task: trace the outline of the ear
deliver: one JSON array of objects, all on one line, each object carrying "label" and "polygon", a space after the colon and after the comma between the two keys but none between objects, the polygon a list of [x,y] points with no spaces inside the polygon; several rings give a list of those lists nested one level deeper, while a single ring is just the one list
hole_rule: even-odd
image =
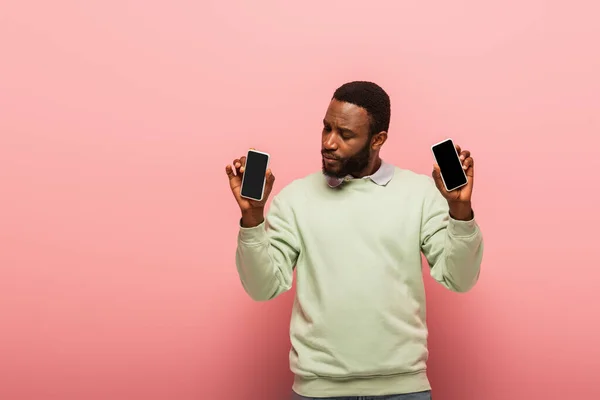
[{"label": "ear", "polygon": [[373,137],[371,141],[371,146],[373,150],[377,150],[381,149],[381,148],[387,139],[387,133],[386,131],[382,131],[373,136]]}]

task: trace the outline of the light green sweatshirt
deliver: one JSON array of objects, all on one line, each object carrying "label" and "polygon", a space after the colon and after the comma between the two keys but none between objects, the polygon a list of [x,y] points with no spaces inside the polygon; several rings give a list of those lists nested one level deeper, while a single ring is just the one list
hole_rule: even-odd
[{"label": "light green sweatshirt", "polygon": [[321,172],[293,181],[273,198],[265,222],[258,226],[239,230],[236,264],[244,290],[257,302],[272,299],[291,288],[295,266],[297,281],[290,330],[291,345],[290,368],[295,375],[293,391],[309,397],[376,395],[416,392],[431,389],[425,368],[428,355],[426,316],[421,252],[425,255],[433,278],[452,291],[464,292],[472,288],[478,279],[483,251],[482,235],[475,221],[458,221],[450,218],[447,202],[441,195],[430,177],[392,166],[394,176],[386,185],[380,185],[368,178],[350,180],[335,188],[329,187]]}]

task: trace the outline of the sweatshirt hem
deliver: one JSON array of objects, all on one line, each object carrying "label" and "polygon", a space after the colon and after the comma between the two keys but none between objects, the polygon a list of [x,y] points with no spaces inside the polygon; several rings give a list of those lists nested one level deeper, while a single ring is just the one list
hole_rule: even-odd
[{"label": "sweatshirt hem", "polygon": [[374,396],[413,393],[432,390],[425,370],[414,373],[380,376],[357,377],[345,378],[334,378],[318,377],[310,378],[294,375],[293,391],[302,396],[311,397],[329,397],[352,396]]}]

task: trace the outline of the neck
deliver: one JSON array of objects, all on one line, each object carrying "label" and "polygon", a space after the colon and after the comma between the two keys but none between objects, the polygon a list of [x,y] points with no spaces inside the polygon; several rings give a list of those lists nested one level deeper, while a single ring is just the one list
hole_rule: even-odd
[{"label": "neck", "polygon": [[369,162],[368,166],[362,171],[360,173],[354,174],[352,175],[356,178],[361,178],[367,176],[369,176],[373,174],[380,168],[382,161],[379,155],[375,155]]}]

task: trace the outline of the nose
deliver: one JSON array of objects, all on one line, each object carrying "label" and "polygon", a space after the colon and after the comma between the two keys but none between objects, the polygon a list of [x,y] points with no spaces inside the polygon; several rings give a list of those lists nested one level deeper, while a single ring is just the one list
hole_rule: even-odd
[{"label": "nose", "polygon": [[328,151],[334,151],[338,149],[338,145],[333,132],[331,132],[323,136],[323,148]]}]

